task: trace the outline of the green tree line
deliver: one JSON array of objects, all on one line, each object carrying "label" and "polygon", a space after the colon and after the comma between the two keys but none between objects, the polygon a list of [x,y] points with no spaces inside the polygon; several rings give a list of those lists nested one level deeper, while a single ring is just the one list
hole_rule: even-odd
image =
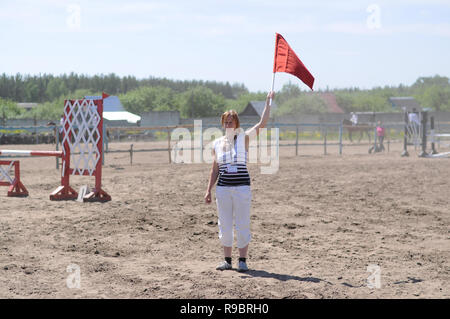
[{"label": "green tree line", "polygon": [[[242,84],[233,84],[210,81],[183,81],[155,78],[139,80],[132,76],[120,77],[113,74],[90,76],[72,74],[56,76],[51,75],[27,76],[20,75],[10,76],[3,74],[0,78],[0,115],[2,119],[8,118],[33,117],[39,119],[59,119],[63,111],[64,99],[82,98],[86,95],[99,95],[103,92],[118,96],[127,111],[137,114],[152,111],[179,111],[182,118],[217,116],[229,108],[241,113],[251,100],[264,101],[268,92],[251,92]],[[412,86],[387,86],[364,90],[357,88],[339,89],[328,91],[335,94],[338,105],[346,112],[357,111],[390,112],[394,111],[388,97],[403,96],[414,96],[421,106],[440,111],[450,111],[450,85],[449,78],[436,75],[432,77],[419,77]],[[278,107],[274,115],[320,114],[328,111],[327,105],[320,95],[321,91],[312,93],[308,90],[302,90],[300,83],[296,84],[288,83],[276,94],[275,101]],[[17,107],[16,102],[40,102],[38,107],[28,113]]]},{"label": "green tree line", "polygon": [[[369,90],[363,90],[358,88],[338,89],[330,91],[335,94],[338,105],[346,112],[400,112],[403,110],[394,109],[389,100],[390,97],[410,96],[414,97],[423,108],[429,108],[436,111],[450,111],[450,83],[448,77],[436,75],[432,77],[419,77],[414,84],[410,86],[401,85],[395,86],[376,87]],[[303,91],[296,85],[289,83],[284,86],[278,94],[276,100],[279,105],[277,115],[313,114],[326,113],[327,109],[325,101],[320,96],[320,94],[306,94],[307,91]]]},{"label": "green tree line", "polygon": [[361,90],[357,88],[336,90],[334,92],[336,96],[338,104],[348,112],[355,111],[391,112],[393,110],[388,98],[392,97],[409,96],[414,97],[423,108],[429,108],[436,111],[450,111],[450,85],[449,78],[437,75],[433,77],[419,77],[413,85],[409,86],[400,85],[396,87],[393,86],[377,87],[370,90]]},{"label": "green tree line", "polygon": [[0,97],[4,99],[12,100],[16,102],[33,102],[42,103],[52,101],[62,95],[73,93],[78,90],[86,89],[95,92],[106,92],[113,95],[123,94],[141,87],[167,87],[179,93],[198,86],[203,86],[209,88],[216,94],[221,94],[226,98],[236,98],[239,94],[248,92],[247,88],[242,84],[237,83],[233,84],[213,81],[191,80],[173,80],[162,78],[151,77],[143,79],[138,79],[133,76],[126,76],[120,77],[113,73],[105,75],[98,75],[90,76],[82,74],[78,74],[73,73],[56,76],[50,74],[28,75],[23,75],[19,73],[15,75],[8,75],[4,73],[0,76]]}]

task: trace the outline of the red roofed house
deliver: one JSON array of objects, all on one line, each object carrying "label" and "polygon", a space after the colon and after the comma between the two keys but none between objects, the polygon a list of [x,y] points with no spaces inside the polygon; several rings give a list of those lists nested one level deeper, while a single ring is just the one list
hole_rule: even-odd
[{"label": "red roofed house", "polygon": [[324,100],[328,108],[328,112],[326,113],[345,114],[345,111],[340,108],[337,102],[335,94],[330,92],[307,92],[306,94],[317,96],[318,96]]},{"label": "red roofed house", "polygon": [[326,103],[328,107],[328,112],[331,113],[337,113],[344,114],[345,112],[339,106],[337,102],[335,94],[333,93],[325,92],[327,93],[314,93],[319,95]]}]

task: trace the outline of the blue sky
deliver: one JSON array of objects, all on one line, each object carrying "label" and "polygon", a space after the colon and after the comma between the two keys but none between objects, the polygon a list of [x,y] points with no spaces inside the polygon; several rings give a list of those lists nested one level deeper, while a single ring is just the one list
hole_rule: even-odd
[{"label": "blue sky", "polygon": [[[411,85],[418,77],[438,75],[450,77],[450,0],[336,1],[265,0],[187,1],[130,1],[42,0],[0,1],[0,72],[9,74],[68,73],[133,75],[139,78],[153,76],[181,80],[211,80],[244,84],[250,91],[267,91],[271,86],[275,32],[282,34],[315,78],[315,89],[354,87],[367,88],[389,85]],[[277,72],[275,90],[281,89],[282,85],[290,81],[308,89],[296,77]]]}]

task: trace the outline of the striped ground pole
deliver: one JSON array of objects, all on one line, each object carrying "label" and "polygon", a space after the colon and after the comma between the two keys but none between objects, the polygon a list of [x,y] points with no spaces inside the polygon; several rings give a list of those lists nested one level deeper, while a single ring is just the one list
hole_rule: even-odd
[{"label": "striped ground pole", "polygon": [[0,150],[0,156],[5,155],[10,155],[15,156],[13,155],[28,156],[47,156],[62,157],[62,151],[42,151],[22,150]]}]

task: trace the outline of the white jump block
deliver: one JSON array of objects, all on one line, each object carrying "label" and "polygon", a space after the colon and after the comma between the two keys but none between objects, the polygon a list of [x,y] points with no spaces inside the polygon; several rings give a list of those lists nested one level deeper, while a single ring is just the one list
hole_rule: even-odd
[{"label": "white jump block", "polygon": [[78,196],[77,201],[80,202],[84,202],[84,198],[86,195],[86,194],[90,193],[90,191],[88,185],[84,185],[79,188]]}]

